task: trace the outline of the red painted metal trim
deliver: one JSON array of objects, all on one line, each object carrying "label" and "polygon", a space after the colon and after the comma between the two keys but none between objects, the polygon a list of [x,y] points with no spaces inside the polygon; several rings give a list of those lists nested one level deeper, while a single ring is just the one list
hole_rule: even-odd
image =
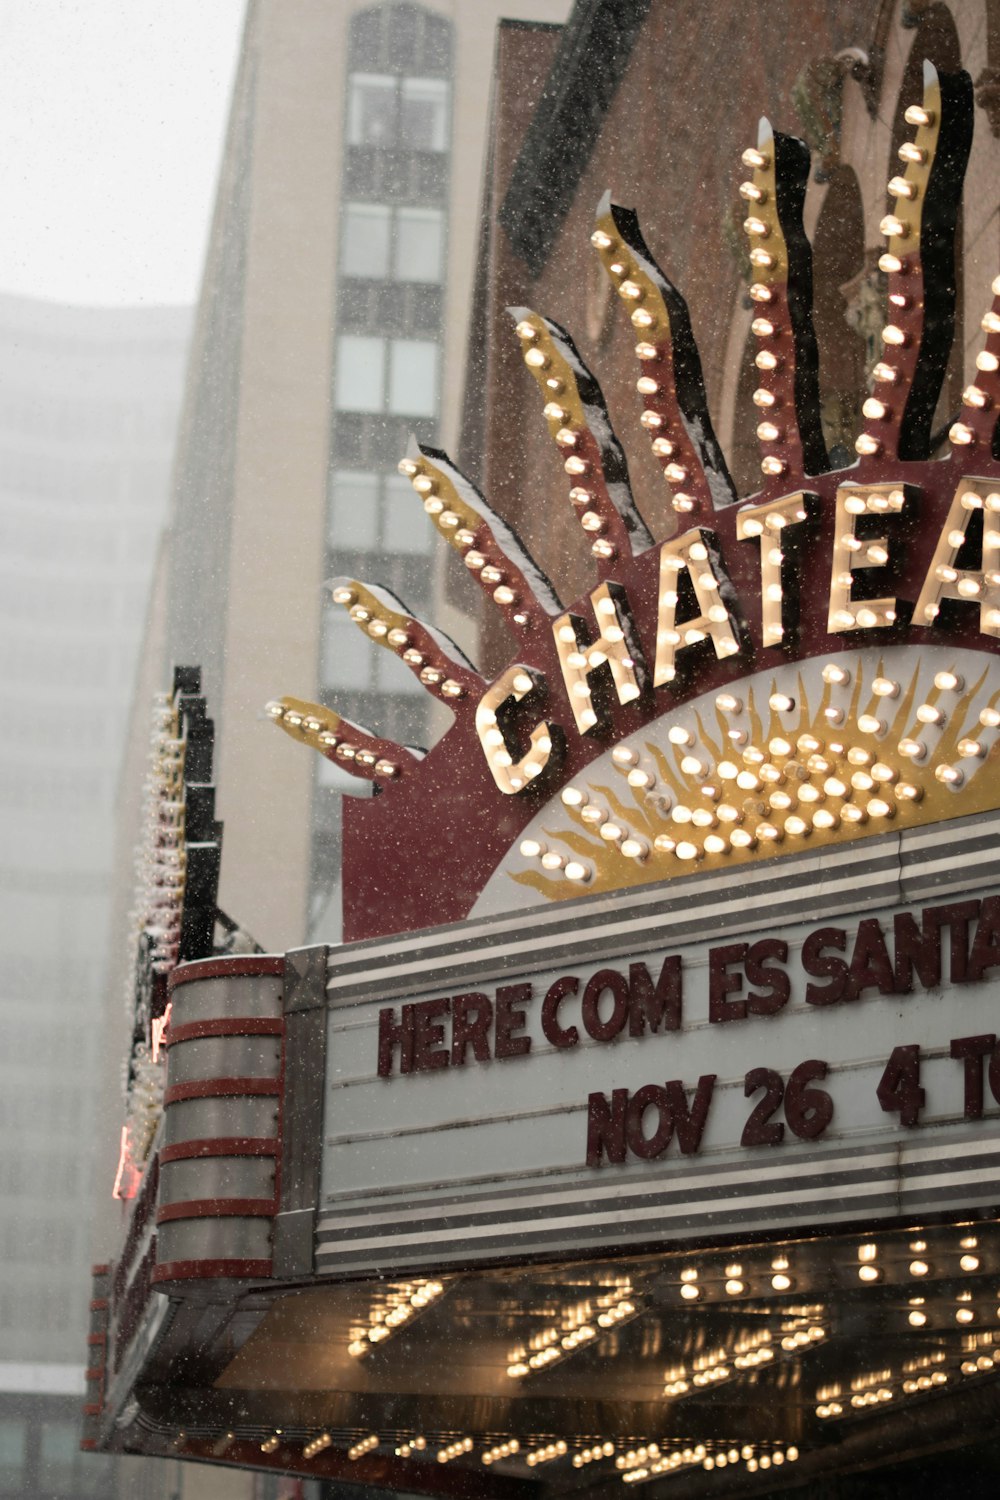
[{"label": "red painted metal trim", "polygon": [[170,1027],[164,1039],[164,1044],[170,1046],[189,1040],[216,1037],[263,1035],[282,1036],[284,1024],[281,1018],[254,1017],[236,1018],[224,1018],[199,1021]]},{"label": "red painted metal trim", "polygon": [[96,1441],[92,1439],[81,1439],[79,1445],[80,1451],[96,1451],[97,1447]]},{"label": "red painted metal trim", "polygon": [[85,1380],[98,1380],[103,1379],[105,1372],[105,1365],[95,1367],[88,1367],[85,1371]]},{"label": "red painted metal trim", "polygon": [[272,1276],[272,1261],[268,1259],[212,1259],[170,1262],[154,1267],[152,1277],[153,1284],[165,1282],[194,1279],[257,1279]]},{"label": "red painted metal trim", "polygon": [[107,1342],[107,1333],[103,1333],[88,1334],[87,1341],[88,1346],[105,1346]]},{"label": "red painted metal trim", "polygon": [[103,1409],[102,1403],[88,1403],[83,1405],[82,1411],[85,1416],[99,1416]]},{"label": "red painted metal trim", "polygon": [[107,1310],[109,1303],[107,1298],[99,1298],[90,1300],[89,1307],[89,1311],[96,1311]]},{"label": "red painted metal trim", "polygon": [[107,1275],[110,1271],[110,1263],[101,1263],[91,1265],[91,1273],[92,1277]]},{"label": "red painted metal trim", "polygon": [[161,1166],[173,1161],[225,1157],[254,1157],[277,1156],[279,1149],[278,1138],[219,1137],[195,1139],[162,1147],[158,1153]]},{"label": "red painted metal trim", "polygon": [[281,1083],[279,1078],[219,1078],[194,1081],[173,1085],[165,1091],[164,1106],[190,1099],[214,1097],[259,1096],[265,1095],[278,1096],[281,1090]]},{"label": "red painted metal trim", "polygon": [[163,1206],[157,1210],[156,1223],[161,1224],[179,1220],[221,1217],[270,1217],[277,1213],[278,1207],[276,1199],[228,1198],[188,1200]]},{"label": "red painted metal trim", "polygon": [[214,978],[235,977],[284,976],[284,955],[235,955],[233,956],[187,962],[174,968],[168,978],[168,987],[170,991],[185,983]]}]

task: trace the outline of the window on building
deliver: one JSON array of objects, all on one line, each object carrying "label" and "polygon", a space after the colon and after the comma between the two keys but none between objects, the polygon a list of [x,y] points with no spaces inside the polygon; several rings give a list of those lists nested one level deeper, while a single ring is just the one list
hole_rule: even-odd
[{"label": "window on building", "polygon": [[11,1494],[23,1494],[25,1476],[24,1471],[27,1449],[27,1422],[22,1419],[2,1419],[0,1423],[0,1491]]},{"label": "window on building", "polygon": [[330,477],[329,542],[333,548],[371,550],[377,545],[379,502],[379,475],[370,472],[351,470],[334,470]]},{"label": "window on building", "polygon": [[387,205],[350,202],[344,208],[342,235],[341,270],[345,276],[368,279],[385,279],[391,276],[395,281],[438,284],[443,275],[444,217],[439,209],[421,207],[393,209]]},{"label": "window on building", "polygon": [[378,412],[384,408],[385,341],[379,338],[351,335],[342,335],[338,342],[335,388],[335,404],[339,410]]},{"label": "window on building", "polygon": [[357,626],[340,606],[331,606],[325,611],[323,629],[321,656],[321,684],[324,689],[348,689],[356,691],[364,690],[370,686],[374,673],[373,659],[376,648],[363,638]]},{"label": "window on building", "polygon": [[443,269],[443,217],[440,211],[428,208],[400,208],[397,213],[392,275],[399,281],[434,283],[441,282]]},{"label": "window on building", "polygon": [[386,148],[397,147],[410,151],[441,152],[447,151],[449,134],[449,86],[446,80],[438,78],[399,77],[387,74],[352,72],[348,84],[347,140],[351,147]]},{"label": "window on building", "polygon": [[448,148],[448,83],[443,79],[403,78],[400,114],[400,127],[401,143],[412,149],[441,152]]},{"label": "window on building", "polygon": [[363,73],[353,73],[349,78],[347,137],[349,146],[390,146],[396,142],[398,124],[397,93],[398,80],[390,75]]},{"label": "window on building", "polygon": [[79,1430],[75,1422],[47,1422],[42,1425],[40,1452],[41,1477],[44,1489],[65,1490],[71,1488],[79,1443]]},{"label": "window on building", "polygon": [[391,210],[387,205],[348,203],[344,209],[341,269],[345,276],[376,279],[389,275],[391,225]]},{"label": "window on building", "polygon": [[431,549],[434,531],[408,479],[397,474],[386,477],[382,549],[387,552],[413,554],[423,554]]},{"label": "window on building", "polygon": [[114,1494],[112,1468],[113,1459],[111,1455],[90,1453],[78,1466],[75,1478],[75,1495],[95,1496],[95,1500],[107,1500],[108,1496]]},{"label": "window on building", "polygon": [[387,410],[396,415],[410,417],[436,417],[438,412],[438,344],[433,340],[401,339],[388,341],[388,387],[385,381],[387,341],[380,338],[343,334],[338,342],[335,388],[335,404],[338,411],[375,413]]},{"label": "window on building", "polygon": [[389,379],[389,409],[396,415],[436,417],[438,410],[438,344],[429,340],[392,340]]},{"label": "window on building", "polygon": [[426,697],[426,691],[415,672],[390,651],[379,651],[377,655],[376,682],[378,691],[383,694],[408,697],[417,696]]}]

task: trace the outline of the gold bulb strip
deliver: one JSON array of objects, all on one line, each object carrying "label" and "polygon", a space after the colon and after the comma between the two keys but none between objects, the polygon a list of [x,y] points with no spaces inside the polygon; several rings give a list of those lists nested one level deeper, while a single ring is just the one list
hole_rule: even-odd
[{"label": "gold bulb strip", "polygon": [[439,632],[410,615],[398,599],[387,590],[345,577],[331,580],[332,597],[366,637],[402,660],[427,691],[454,710],[462,700],[477,702],[487,687],[486,680],[475,671],[456,645]]},{"label": "gold bulb strip", "polygon": [[549,433],[558,448],[570,486],[570,501],[586,535],[599,577],[615,572],[623,559],[652,546],[651,536],[633,501],[624,453],[611,428],[607,408],[598,383],[584,363],[569,335],[558,325],[528,309],[511,308],[524,360],[542,395]]},{"label": "gold bulb strip", "polygon": [[409,479],[439,534],[455,549],[515,634],[523,635],[549,628],[549,618],[559,613],[561,606],[547,579],[511,529],[489,507],[472,484],[443,453],[412,441],[398,470]]},{"label": "gold bulb strip", "polygon": [[636,212],[616,204],[606,195],[599,206],[591,241],[612,284],[626,310],[637,339],[635,348],[642,372],[636,385],[643,405],[641,420],[671,492],[673,509],[689,524],[708,523],[717,509],[736,498],[722,450],[714,434],[706,397],[700,359],[684,297],[663,273],[646,244]]},{"label": "gold bulb strip", "polygon": [[417,766],[423,757],[422,752],[377,737],[322,705],[291,697],[284,697],[265,706],[267,715],[293,739],[314,749],[346,772],[367,780],[388,783],[403,777]]}]

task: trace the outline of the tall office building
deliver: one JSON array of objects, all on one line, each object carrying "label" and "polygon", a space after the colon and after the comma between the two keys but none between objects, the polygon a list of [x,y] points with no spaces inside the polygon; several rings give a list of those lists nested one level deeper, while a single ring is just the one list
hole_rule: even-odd
[{"label": "tall office building", "polygon": [[0,1192],[0,1494],[95,1494],[106,1480],[77,1453],[86,1328],[104,983],[104,947],[109,903],[118,766],[157,538],[165,515],[190,316],[187,308],[88,309],[0,296],[0,689],[4,702],[0,771],[4,834],[0,855]]},{"label": "tall office building", "polygon": [[[438,565],[430,524],[395,468],[410,439],[455,446],[479,227],[493,58],[499,18],[521,15],[524,25],[550,26],[565,19],[570,0],[433,0],[429,4],[250,0],[196,331],[177,462],[169,579],[163,630],[148,645],[164,682],[172,661],[200,662],[219,737],[219,813],[228,823],[219,900],[267,948],[291,933],[339,936],[338,851],[339,791],[359,789],[327,762],[317,768],[290,754],[261,713],[267,700],[283,690],[322,700],[385,736],[420,743],[441,733],[447,717],[430,724],[420,683],[391,653],[366,650],[322,586],[333,575],[361,576],[394,590],[415,613],[428,613]],[[450,588],[460,608],[433,609],[436,624],[462,632],[461,592]]]}]

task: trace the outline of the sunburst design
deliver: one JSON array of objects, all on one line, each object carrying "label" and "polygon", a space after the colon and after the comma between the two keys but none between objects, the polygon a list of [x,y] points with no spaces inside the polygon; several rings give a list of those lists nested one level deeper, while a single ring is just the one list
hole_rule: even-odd
[{"label": "sunburst design", "polygon": [[[670,540],[653,539],[632,498],[626,460],[597,381],[566,331],[531,309],[511,310],[525,363],[537,385],[599,586],[566,609],[517,537],[442,452],[413,444],[401,465],[439,534],[455,549],[516,638],[519,655],[495,683],[487,683],[451,642],[415,618],[395,596],[352,579],[336,580],[333,595],[370,639],[398,655],[456,720],[429,755],[373,736],[320,706],[286,698],[268,706],[280,727],[384,791],[345,816],[349,935],[356,936],[467,916],[500,871],[546,898],[662,880],[693,865],[749,860],[980,810],[1000,802],[992,775],[1000,603],[1000,468],[992,449],[1000,389],[1000,277],[983,323],[986,339],[943,460],[930,461],[930,432],[953,338],[955,225],[972,132],[972,86],[967,74],[941,75],[925,64],[923,103],[906,111],[914,135],[900,147],[901,171],[888,185],[894,208],[881,223],[890,313],[852,468],[832,472],[822,439],[810,248],[801,219],[810,158],[804,143],[761,124],[756,144],[743,154],[759,384],[754,393],[763,488],[740,505],[712,424],[687,306],[646,245],[636,213],[603,199],[591,240],[635,331],[641,423],[662,469],[680,529]],[[426,860],[419,891],[411,877],[415,854],[433,850],[444,858]],[[746,725],[735,729],[724,703],[739,701]],[[460,882],[453,874],[457,848],[466,854]],[[968,674],[962,691],[936,684]]]},{"label": "sunburst design", "polygon": [[880,658],[863,654],[830,657],[743,680],[741,698],[729,692],[697,699],[620,744],[561,790],[561,819],[553,803],[540,812],[498,872],[553,900],[574,898],[581,890],[608,891],[660,881],[678,872],[718,868],[801,848],[820,848],[867,834],[914,827],[996,806],[996,771],[1000,753],[1000,661],[982,661],[976,680],[967,684],[946,651],[922,653],[919,663],[903,648]]}]

